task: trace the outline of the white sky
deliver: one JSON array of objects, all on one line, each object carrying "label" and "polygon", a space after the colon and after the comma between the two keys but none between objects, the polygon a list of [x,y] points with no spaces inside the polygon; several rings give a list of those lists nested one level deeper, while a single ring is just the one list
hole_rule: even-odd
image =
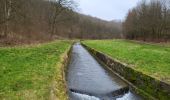
[{"label": "white sky", "polygon": [[[80,13],[87,14],[85,15],[90,15],[96,17],[106,20],[121,20],[125,19],[125,17],[129,10],[130,9],[136,6],[139,1],[142,1],[140,0],[78,0],[79,7],[80,11]],[[77,0],[74,0],[76,1],[77,1]]]}]

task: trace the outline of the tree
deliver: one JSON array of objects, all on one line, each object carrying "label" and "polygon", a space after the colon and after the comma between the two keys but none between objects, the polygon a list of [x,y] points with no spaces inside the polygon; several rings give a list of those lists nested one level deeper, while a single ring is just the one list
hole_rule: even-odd
[{"label": "tree", "polygon": [[54,35],[55,31],[56,24],[58,21],[62,21],[61,20],[57,20],[57,17],[60,16],[61,13],[66,12],[69,10],[73,10],[74,8],[73,4],[74,6],[74,2],[71,0],[56,0],[58,1],[54,1],[51,3],[51,7],[52,6],[54,10],[50,18],[50,22],[51,26],[50,24],[51,28],[50,26],[51,29],[50,34],[51,32],[51,37]]}]

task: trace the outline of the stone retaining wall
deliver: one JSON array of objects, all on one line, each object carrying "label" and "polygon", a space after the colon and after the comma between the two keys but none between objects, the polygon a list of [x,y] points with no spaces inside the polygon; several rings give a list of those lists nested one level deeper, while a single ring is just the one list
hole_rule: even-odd
[{"label": "stone retaining wall", "polygon": [[83,44],[82,44],[90,53],[94,55],[97,59],[103,63],[112,71],[116,74],[121,77],[131,86],[133,90],[144,97],[145,99],[149,100],[153,99],[154,100],[170,100],[170,85],[166,83],[156,79],[144,74],[141,72],[137,71],[134,69],[123,63],[108,56],[98,51]]}]

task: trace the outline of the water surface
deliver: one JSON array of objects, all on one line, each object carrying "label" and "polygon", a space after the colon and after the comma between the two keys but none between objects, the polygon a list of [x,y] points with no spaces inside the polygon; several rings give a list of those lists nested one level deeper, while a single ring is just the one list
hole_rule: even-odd
[{"label": "water surface", "polygon": [[[73,47],[72,53],[71,56],[71,60],[69,65],[67,78],[69,90],[70,90],[70,100],[138,100],[140,99],[139,96],[138,96],[133,93],[129,91],[130,92],[127,91],[128,85],[123,81],[115,75],[109,75],[109,73],[95,60],[93,56],[91,56],[89,52],[85,49],[78,43],[76,43]],[[116,91],[120,91],[118,90],[123,89],[126,88],[126,90],[124,91],[122,91],[118,94],[114,94],[118,92],[114,92]]]}]

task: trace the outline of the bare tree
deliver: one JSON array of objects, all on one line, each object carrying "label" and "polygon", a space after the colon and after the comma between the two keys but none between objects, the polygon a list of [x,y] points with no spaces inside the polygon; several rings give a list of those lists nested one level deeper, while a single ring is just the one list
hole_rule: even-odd
[{"label": "bare tree", "polygon": [[54,6],[54,12],[53,10],[52,17],[49,19],[51,19],[50,22],[51,26],[50,24],[51,28],[50,26],[51,29],[50,34],[51,32],[51,37],[54,35],[55,31],[56,23],[62,20],[57,20],[57,17],[61,15],[60,14],[67,11],[68,10],[73,10],[74,8],[74,2],[71,0],[56,0],[58,1],[53,1],[51,4],[53,8]]}]

